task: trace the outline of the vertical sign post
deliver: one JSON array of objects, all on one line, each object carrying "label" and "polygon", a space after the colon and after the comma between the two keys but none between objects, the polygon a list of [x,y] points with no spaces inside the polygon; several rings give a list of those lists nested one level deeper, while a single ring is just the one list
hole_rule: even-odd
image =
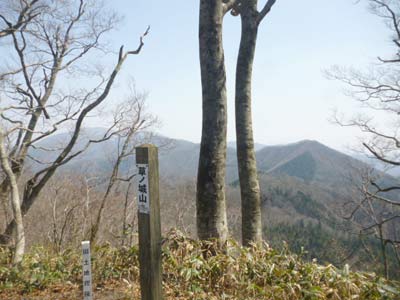
[{"label": "vertical sign post", "polygon": [[83,278],[83,292],[84,300],[92,300],[92,283],[91,264],[90,243],[89,241],[83,241],[82,244],[82,250]]},{"label": "vertical sign post", "polygon": [[142,300],[162,300],[162,282],[161,259],[161,229],[160,216],[159,191],[158,149],[153,145],[146,144],[136,148],[136,157],[138,185],[138,215],[139,247],[140,279]]}]

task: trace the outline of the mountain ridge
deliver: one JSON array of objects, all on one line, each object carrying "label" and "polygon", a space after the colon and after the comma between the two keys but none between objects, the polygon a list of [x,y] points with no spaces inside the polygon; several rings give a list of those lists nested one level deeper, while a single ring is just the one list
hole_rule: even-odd
[{"label": "mountain ridge", "polygon": [[[338,179],[354,175],[355,171],[370,168],[369,164],[342,152],[331,148],[315,140],[302,140],[297,142],[284,145],[263,145],[256,153],[258,171],[262,174],[273,174],[277,175],[284,174],[302,179],[311,182],[329,183],[333,186],[339,186],[343,181]],[[200,144],[182,139],[171,139],[158,135],[151,135],[155,144],[162,145],[159,150],[160,174],[175,179],[194,178],[197,174],[197,166],[199,157]],[[106,170],[110,168],[118,146],[118,140],[114,138],[109,140],[102,144],[93,144],[79,157],[71,161],[66,167],[72,169],[82,169],[82,165],[86,165],[95,170]],[[228,183],[238,180],[236,150],[232,147],[227,147],[226,172],[226,178]],[[45,139],[38,144],[44,148],[50,148],[66,141],[69,133],[62,133],[50,138]],[[79,138],[76,148],[81,148],[88,139],[88,135],[99,137],[104,132],[104,128],[86,128],[83,135]],[[39,161],[49,159],[56,156],[57,152],[43,152],[34,149],[30,154]],[[131,159],[123,164],[133,164],[135,162]],[[32,162],[34,168],[41,167]]]}]

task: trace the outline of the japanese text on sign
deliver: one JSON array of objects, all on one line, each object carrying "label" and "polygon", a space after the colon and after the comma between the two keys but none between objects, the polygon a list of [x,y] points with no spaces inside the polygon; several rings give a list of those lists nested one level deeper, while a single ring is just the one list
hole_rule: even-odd
[{"label": "japanese text on sign", "polygon": [[150,200],[149,196],[148,179],[148,164],[137,164],[138,172],[138,207],[139,213],[142,213],[149,214],[150,210],[149,207]]},{"label": "japanese text on sign", "polygon": [[91,266],[90,247],[90,243],[89,241],[86,241],[82,242],[82,253],[83,275],[83,292],[84,300],[92,300],[92,283]]}]

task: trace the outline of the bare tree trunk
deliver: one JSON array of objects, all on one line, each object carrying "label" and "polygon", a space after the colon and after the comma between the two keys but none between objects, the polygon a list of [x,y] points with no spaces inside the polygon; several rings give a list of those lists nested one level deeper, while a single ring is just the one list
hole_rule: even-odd
[{"label": "bare tree trunk", "polygon": [[[37,199],[40,193],[55,173],[57,169],[82,153],[89,147],[89,142],[83,149],[76,151],[74,147],[79,135],[83,123],[88,114],[107,98],[109,91],[127,56],[139,54],[143,46],[143,38],[147,35],[149,28],[141,37],[138,49],[126,52],[120,47],[118,61],[108,79],[93,89],[87,91],[82,95],[85,89],[76,89],[76,95],[67,95],[60,101],[56,100],[59,91],[56,85],[62,75],[70,72],[89,51],[102,49],[100,41],[103,35],[111,30],[116,21],[114,14],[109,14],[102,5],[88,4],[86,0],[76,1],[53,1],[23,0],[17,7],[8,1],[14,16],[9,18],[18,22],[9,22],[3,14],[0,19],[7,25],[4,29],[0,28],[0,37],[10,36],[17,60],[10,65],[10,72],[0,73],[0,80],[6,79],[5,97],[13,104],[8,107],[2,107],[1,117],[10,127],[19,124],[8,138],[13,142],[8,153],[11,171],[17,182],[25,166],[29,150],[41,140],[54,134],[65,125],[72,123],[75,129],[71,138],[54,161],[45,165],[26,182],[21,182],[23,193],[20,213],[24,216]],[[0,243],[6,243],[11,233],[15,231],[17,221],[13,220],[7,225],[4,234],[0,234]],[[0,185],[0,197],[4,197],[11,192],[11,184],[7,178]],[[65,13],[65,18],[58,20],[51,17],[60,13]],[[41,123],[43,117],[50,120],[50,114],[54,119]],[[70,96],[78,101],[69,102]],[[81,76],[88,72],[76,72]],[[26,114],[21,112],[21,109],[26,110]],[[37,126],[43,127],[39,131]],[[14,113],[17,108],[19,113]]]},{"label": "bare tree trunk", "polygon": [[[52,165],[38,172],[30,179],[26,183],[22,199],[21,210],[22,215],[25,216],[26,214],[37,199],[42,190],[55,173],[60,166],[66,163],[83,152],[89,146],[90,142],[86,144],[85,148],[74,153],[75,154],[70,154],[77,141],[80,134],[82,125],[84,120],[88,114],[106,99],[117,76],[124,62],[129,55],[135,55],[139,54],[144,44],[143,41],[143,37],[148,34],[149,28],[147,30],[140,39],[140,44],[137,50],[125,52],[123,52],[123,46],[121,46],[117,63],[107,82],[103,92],[99,95],[97,99],[85,107],[78,116],[72,136],[67,145],[53,162]],[[6,241],[8,236],[10,235],[18,224],[14,218],[7,226],[5,232],[0,235],[0,241]],[[11,166],[10,171],[12,172]]]},{"label": "bare tree trunk", "polygon": [[225,243],[228,234],[225,197],[225,180],[226,146],[227,108],[226,85],[226,77],[222,39],[222,24],[224,14],[222,0],[200,0],[199,34],[199,44],[202,88],[202,109],[203,115],[201,143],[197,183],[197,232],[200,239],[216,238],[221,243]]},{"label": "bare tree trunk", "polygon": [[[5,232],[0,233],[0,246],[10,244],[11,240],[12,230],[15,226],[11,227],[9,224],[14,221],[12,215],[12,219],[11,221],[7,218],[6,217],[5,224],[6,230],[3,231]],[[0,190],[0,198],[2,202],[4,205],[8,205],[8,201],[10,193],[9,189],[10,185],[9,186],[8,180],[4,179],[3,182],[7,181],[7,185],[3,184],[1,185]]]},{"label": "bare tree trunk", "polygon": [[[138,131],[142,129],[143,126],[147,128],[148,124],[152,124],[153,120],[148,114],[147,120],[143,119],[142,115],[144,114],[143,107],[143,102],[141,105],[138,101],[136,97],[134,97],[135,101],[131,104],[127,103],[123,113],[130,116],[130,118],[134,117],[134,120],[120,120],[121,125],[124,121],[131,125],[125,129],[126,133],[125,139],[122,144],[122,149],[118,151],[118,155],[108,182],[107,188],[105,193],[103,196],[100,207],[97,213],[97,216],[95,222],[91,227],[90,238],[91,243],[95,243],[97,237],[101,222],[103,213],[110,194],[114,186],[117,181],[121,181],[121,178],[118,178],[119,173],[121,164],[127,157],[133,154],[133,149],[134,149],[131,145],[133,139]],[[124,181],[130,182],[134,175],[130,175],[130,179]],[[118,141],[118,145],[122,137],[120,136]],[[118,111],[119,115],[123,112]]]},{"label": "bare tree trunk", "polygon": [[381,223],[378,227],[379,236],[381,248],[382,258],[384,269],[385,278],[388,279],[389,279],[389,274],[388,261],[386,253],[386,243],[384,239],[383,232],[383,226]]},{"label": "bare tree trunk", "polygon": [[256,46],[258,26],[257,21],[257,1],[250,1],[243,4],[240,12],[242,31],[236,71],[236,88],[235,103],[236,125],[237,153],[238,166],[241,196],[242,214],[242,243],[247,246],[251,242],[257,242],[262,240],[261,208],[260,205],[260,190],[257,170],[252,127],[251,103],[252,99],[251,93],[252,73],[252,69]]},{"label": "bare tree trunk", "polygon": [[258,28],[260,23],[270,11],[276,0],[268,0],[260,12],[257,11],[258,0],[248,0],[244,1],[234,1],[232,8],[232,15],[240,15],[242,28],[241,33],[241,38],[237,63],[236,76],[236,85],[235,108],[236,118],[237,152],[242,209],[242,243],[247,246],[252,242],[257,242],[262,240],[262,229],[260,199],[260,190],[257,171],[252,126],[251,103],[251,93],[252,71],[257,39]]},{"label": "bare tree trunk", "polygon": [[122,247],[126,245],[125,244],[128,234],[127,232],[128,230],[128,224],[127,220],[128,216],[128,207],[130,196],[130,191],[132,184],[132,182],[129,182],[125,193],[125,197],[123,213],[123,218],[122,231],[121,238],[122,236],[121,245]]},{"label": "bare tree trunk", "polygon": [[19,191],[16,178],[12,171],[4,143],[4,133],[2,129],[0,129],[0,154],[1,166],[3,170],[8,178],[10,182],[11,198],[12,202],[12,206],[14,217],[14,221],[16,225],[15,229],[15,247],[14,251],[13,264],[18,264],[22,261],[25,249],[25,243],[24,228],[21,210],[20,206],[20,202]]}]

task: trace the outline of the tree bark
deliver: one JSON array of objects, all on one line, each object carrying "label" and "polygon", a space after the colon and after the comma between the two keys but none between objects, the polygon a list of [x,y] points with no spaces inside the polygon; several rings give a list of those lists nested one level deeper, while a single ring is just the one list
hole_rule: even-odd
[{"label": "tree bark", "polygon": [[224,54],[222,40],[223,4],[221,0],[200,0],[199,34],[199,44],[202,90],[202,132],[198,172],[196,206],[197,210],[197,232],[200,239],[216,238],[221,244],[225,243],[228,234],[225,197],[226,138],[227,116],[226,75],[224,61]]},{"label": "tree bark", "polygon": [[383,226],[381,223],[378,227],[379,237],[381,248],[382,259],[383,263],[384,269],[385,278],[389,280],[389,274],[388,261],[386,253],[386,245],[383,234]]},{"label": "tree bark", "polygon": [[[123,53],[123,46],[121,46],[117,64],[115,65],[114,69],[109,78],[103,91],[96,100],[86,106],[81,112],[77,118],[74,131],[71,138],[66,146],[52,163],[52,165],[38,172],[30,179],[26,182],[22,199],[22,203],[20,208],[22,216],[25,216],[31,207],[38,198],[39,194],[60,166],[66,163],[84,151],[85,150],[78,151],[71,155],[71,152],[76,143],[80,134],[82,125],[88,113],[89,113],[104,101],[108,96],[112,86],[123,64],[129,55],[135,55],[139,54],[144,44],[143,41],[143,37],[148,34],[149,27],[140,39],[140,44],[137,50],[130,51]],[[0,243],[7,243],[8,237],[14,231],[16,226],[18,225],[14,218],[7,226],[5,231],[0,236]],[[13,171],[10,166],[11,173]],[[13,172],[14,177],[16,176]]]},{"label": "tree bark", "polygon": [[12,207],[14,216],[15,228],[15,246],[13,260],[13,264],[18,264],[22,261],[25,249],[25,243],[24,228],[20,204],[19,190],[18,187],[16,177],[12,171],[8,156],[5,149],[4,140],[4,133],[2,129],[0,129],[0,154],[1,166],[10,183],[11,197]]},{"label": "tree bark", "polygon": [[262,229],[260,199],[260,190],[256,162],[252,127],[251,98],[252,67],[254,59],[258,29],[257,18],[258,14],[257,9],[257,1],[253,0],[251,1],[243,2],[240,12],[241,22],[241,38],[236,71],[236,86],[235,103],[236,125],[237,155],[241,195],[242,215],[242,243],[246,246],[253,242],[257,242],[262,240]]}]

